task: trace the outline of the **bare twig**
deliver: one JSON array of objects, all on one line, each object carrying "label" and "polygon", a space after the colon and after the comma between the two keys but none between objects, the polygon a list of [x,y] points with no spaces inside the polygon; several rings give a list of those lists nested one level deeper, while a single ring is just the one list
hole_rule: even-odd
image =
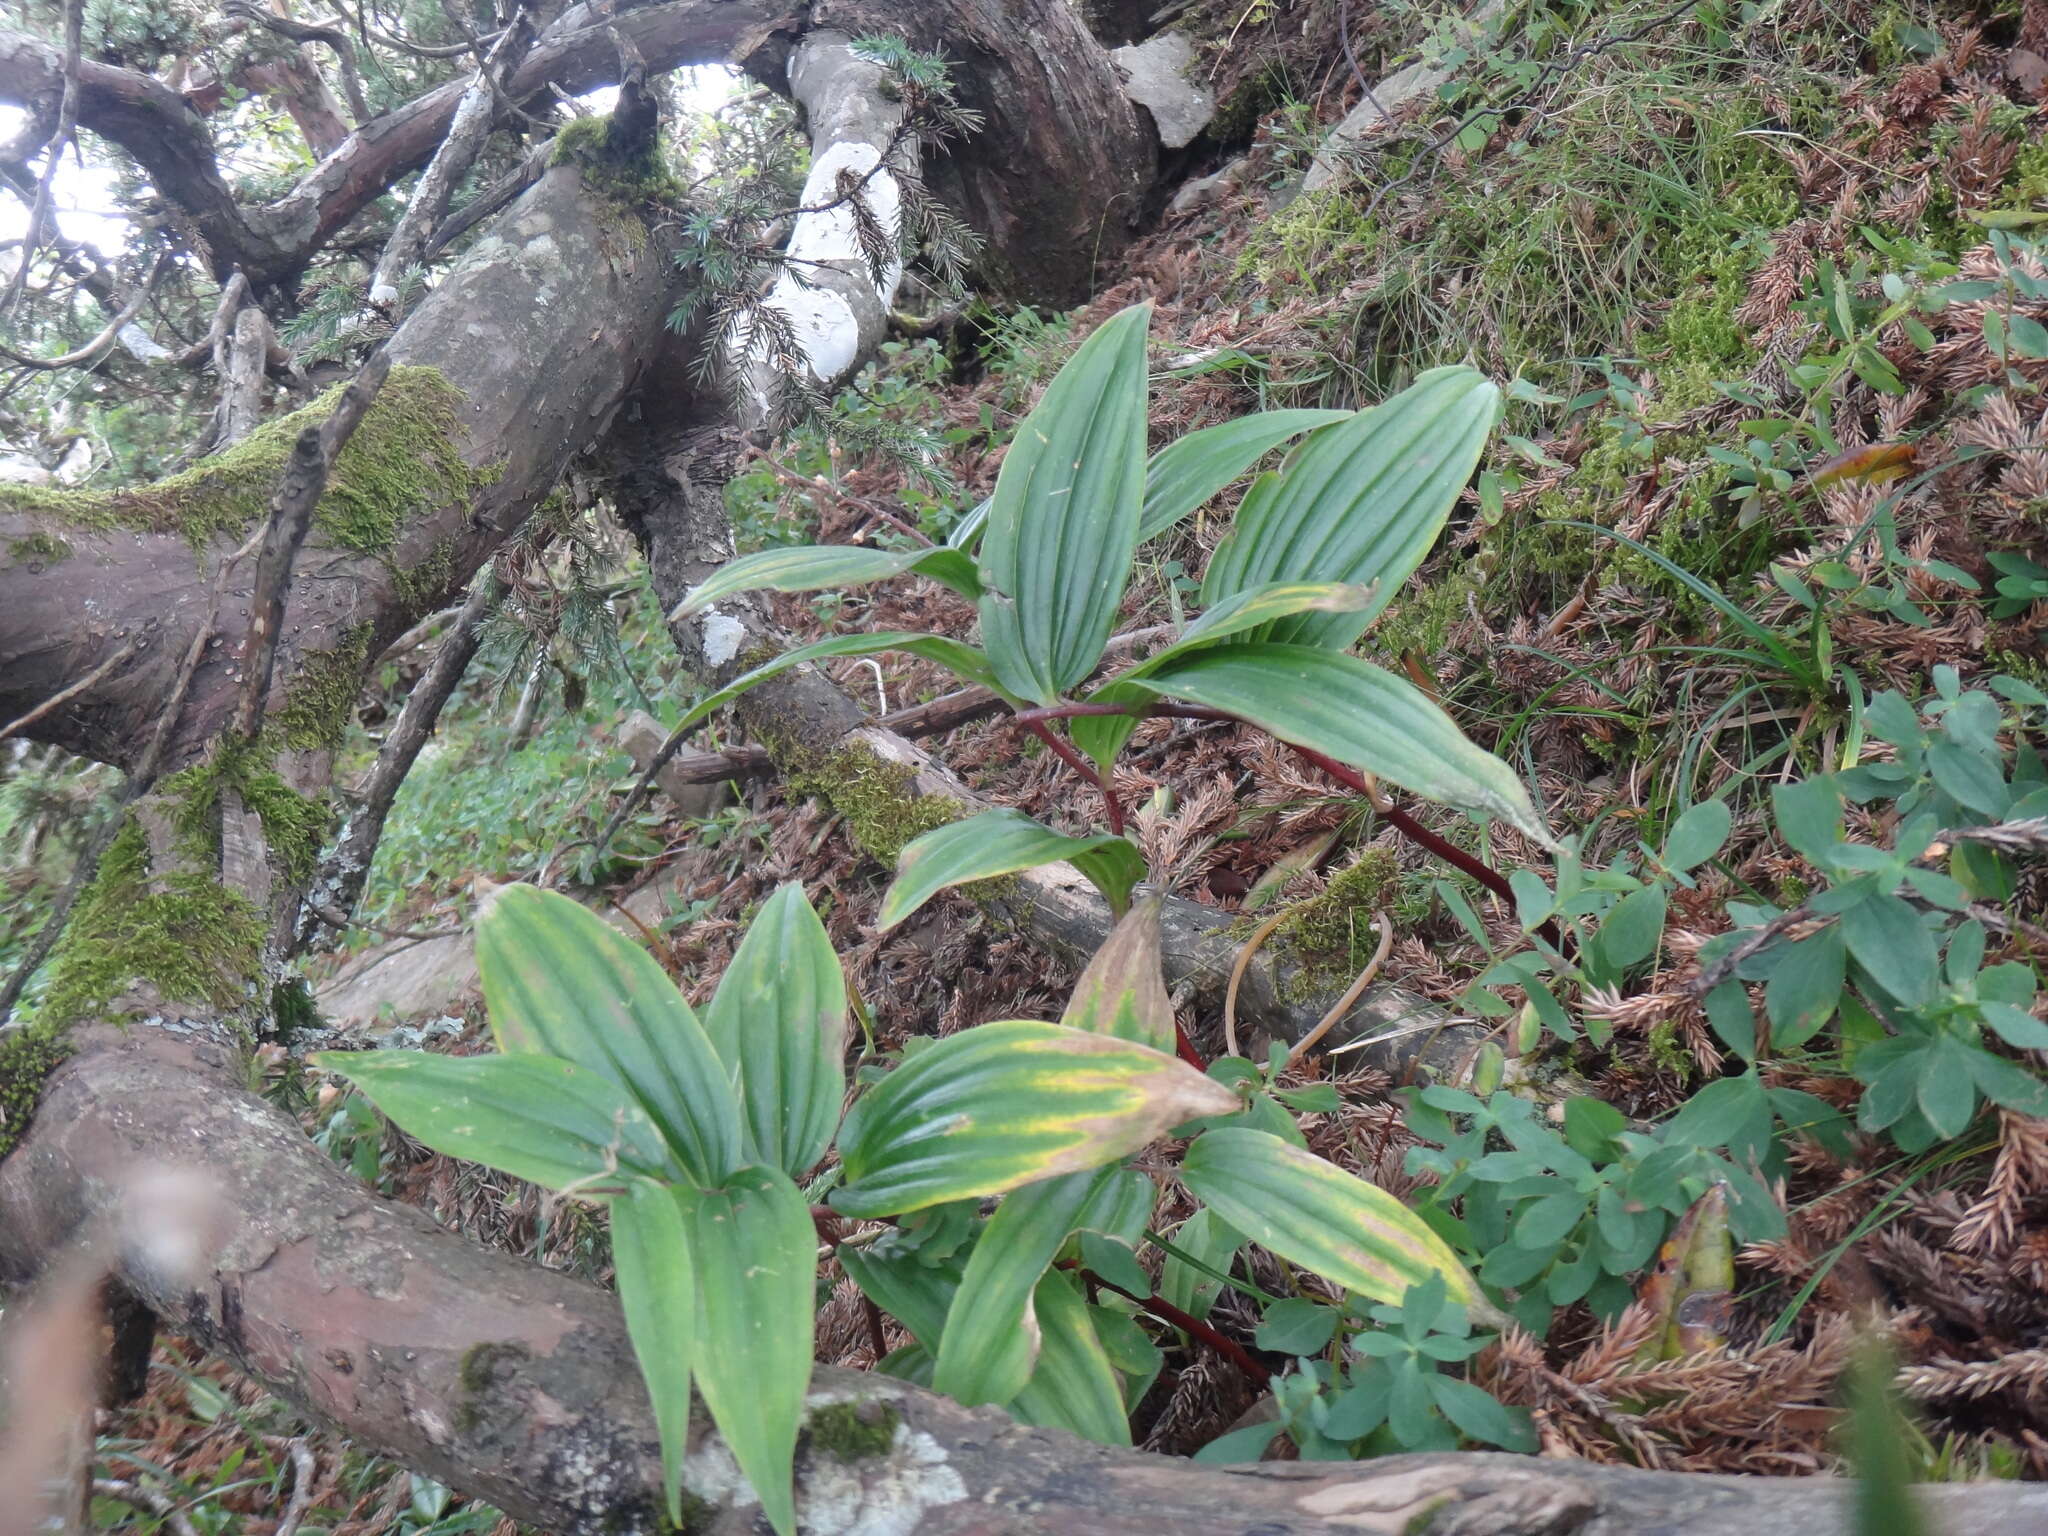
[{"label": "bare twig", "polygon": [[94,1479],[90,1488],[94,1496],[115,1501],[162,1521],[177,1536],[200,1536],[185,1510],[171,1497],[138,1481],[122,1481],[110,1479]]},{"label": "bare twig", "polygon": [[4,298],[0,298],[0,314],[12,310],[22,297],[50,208],[54,179],[65,150],[74,136],[78,107],[84,0],[66,0],[64,11],[63,89],[56,128],[47,148],[47,158],[30,211],[23,242],[21,260]]},{"label": "bare twig", "polygon": [[389,356],[381,347],[363,366],[327,419],[300,432],[270,506],[251,594],[251,619],[242,654],[242,687],[233,728],[244,738],[252,741],[262,728],[293,561],[310,527],[313,511],[327,483],[334,461],[373,404],[389,370]]},{"label": "bare twig", "polygon": [[308,1438],[300,1437],[290,1441],[286,1447],[294,1468],[293,1491],[284,1515],[271,1536],[296,1536],[312,1504],[317,1485],[318,1463]]},{"label": "bare twig", "polygon": [[1283,908],[1262,922],[1249,936],[1240,948],[1227,983],[1224,1002],[1223,1023],[1226,1053],[1233,1056],[1241,1055],[1236,1032],[1236,1001],[1243,979],[1257,950],[1289,915],[1289,909]]},{"label": "bare twig", "polygon": [[[158,259],[129,300],[94,337],[80,347],[54,357],[43,358],[21,353],[0,343],[0,356],[17,367],[40,371],[50,371],[89,366],[96,362],[115,344],[121,331],[135,319],[161,277],[171,264],[171,258],[166,254]],[[17,280],[27,269],[27,254],[16,274]]]},{"label": "bare twig", "polygon": [[42,718],[71,698],[93,686],[103,679],[115,668],[135,653],[135,645],[131,642],[124,645],[84,677],[69,685],[13,721],[0,728],[0,739],[4,739]]},{"label": "bare twig", "polygon": [[530,0],[522,0],[508,25],[483,60],[474,79],[458,105],[446,136],[426,169],[377,263],[370,285],[369,303],[396,313],[401,282],[406,272],[421,263],[436,226],[443,220],[456,187],[475,162],[491,132],[504,83],[523,60],[534,38]]},{"label": "bare twig", "polygon": [[1389,955],[1393,940],[1393,928],[1388,914],[1383,910],[1374,913],[1380,937],[1375,953],[1348,989],[1317,1023],[1293,1045],[1283,1063],[1282,1070],[1294,1065],[1336,1025],[1357,1001],[1377,975]]},{"label": "bare twig", "polygon": [[[351,926],[350,915],[359,899],[384,824],[397,793],[419,753],[432,734],[440,713],[481,645],[483,624],[500,597],[500,586],[488,572],[478,579],[387,735],[363,790],[363,800],[323,863],[312,889],[324,898],[324,912],[309,904],[305,912],[339,929]],[[302,914],[296,939],[301,945],[309,941],[316,929]]]}]

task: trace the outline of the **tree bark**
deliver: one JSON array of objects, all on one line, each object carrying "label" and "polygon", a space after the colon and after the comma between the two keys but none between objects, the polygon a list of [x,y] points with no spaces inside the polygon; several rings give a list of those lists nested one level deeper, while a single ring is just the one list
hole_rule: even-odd
[{"label": "tree bark", "polygon": [[1123,93],[1122,79],[1070,0],[833,0],[829,24],[848,33],[897,35],[952,62],[960,103],[982,115],[984,127],[928,156],[926,179],[987,241],[988,275],[995,285],[1023,299],[1066,307],[1090,297],[1100,265],[1114,257],[1138,229],[1142,198],[1155,170],[1155,141]]},{"label": "tree bark", "polygon": [[[389,508],[398,526],[387,548],[365,549],[343,532],[316,529],[297,563],[287,610],[274,708],[310,656],[343,655],[365,660],[464,581],[549,491],[569,457],[602,431],[659,340],[677,275],[668,254],[630,211],[608,208],[568,167],[549,172],[452,271],[387,344],[394,367],[435,368],[458,396],[451,432],[463,459],[489,482],[433,505],[407,501]],[[35,736],[102,761],[128,765],[146,741],[180,657],[212,616],[212,571],[247,535],[232,528],[193,545],[181,531],[144,532],[98,525],[14,488],[0,487],[0,551],[59,539],[67,556],[0,562],[0,720],[24,714],[129,645],[139,653],[35,723]],[[165,761],[175,767],[223,729],[235,701],[234,646],[223,642],[202,662]],[[219,610],[235,639],[245,621],[249,572],[238,566],[225,588]]]},{"label": "tree bark", "polygon": [[[294,1121],[232,1083],[233,1062],[207,1045],[147,1025],[82,1034],[79,1053],[55,1074],[28,1139],[0,1168],[0,1268],[25,1281],[112,1208],[136,1170],[169,1165],[198,1173],[232,1217],[206,1241],[203,1284],[165,1275],[146,1251],[122,1252],[116,1274],[145,1304],[313,1416],[358,1441],[561,1536],[658,1532],[660,1463],[652,1419],[614,1299],[587,1283],[468,1243],[415,1210],[376,1198],[311,1145]],[[1154,1536],[1429,1532],[1429,1536],[1847,1536],[1849,1489],[1840,1481],[1697,1476],[1488,1454],[1407,1456],[1356,1464],[1261,1464],[1221,1469],[1104,1447],[957,1404],[891,1378],[821,1367],[812,1377],[811,1408],[846,1404],[893,1434],[884,1454],[852,1454],[815,1426],[798,1452],[799,1513],[810,1536]],[[2031,1529],[2048,1520],[2048,1487],[2002,1483],[1922,1488],[1917,1497],[1942,1532]],[[697,1424],[685,1472],[691,1532],[752,1532],[759,1509],[709,1424]]]}]

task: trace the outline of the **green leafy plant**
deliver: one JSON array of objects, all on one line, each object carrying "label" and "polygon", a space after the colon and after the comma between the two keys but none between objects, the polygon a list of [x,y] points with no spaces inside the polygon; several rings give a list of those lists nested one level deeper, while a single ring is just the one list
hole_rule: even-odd
[{"label": "green leafy plant", "polygon": [[[1240,1093],[1173,1058],[1171,1014],[1160,975],[1157,903],[1130,914],[1083,977],[1063,1022],[999,1021],[919,1045],[888,1072],[869,1072],[844,1117],[847,996],[838,960],[799,886],[784,886],[756,915],[708,1007],[698,1015],[647,953],[572,900],[522,884],[498,891],[478,921],[478,960],[498,1053],[464,1058],[396,1051],[317,1057],[428,1147],[609,1207],[618,1290],[662,1438],[671,1509],[676,1514],[693,1383],[777,1530],[793,1531],[792,1470],[810,1371],[818,1193],[833,1217],[888,1224],[839,1245],[842,1267],[917,1340],[883,1366],[972,1402],[1004,1403],[1017,1417],[1127,1444],[1129,1409],[1158,1368],[1158,1350],[1128,1312],[1087,1300],[1060,1265],[1082,1265],[1143,1305],[1152,1290],[1130,1253],[1145,1237],[1158,1194],[1149,1176],[1124,1161],[1171,1130],[1244,1114]],[[1228,1222],[1278,1255],[1364,1298],[1393,1302],[1423,1282],[1477,1316],[1493,1310],[1444,1240],[1389,1195],[1266,1131],[1227,1123],[1201,1133],[1187,1155],[1184,1181]],[[799,1187],[836,1146],[837,1164]]]},{"label": "green leafy plant", "polygon": [[[894,649],[915,652],[999,693],[1027,728],[1102,794],[1107,834],[1075,840],[1004,811],[943,827],[908,846],[886,920],[899,921],[944,886],[1070,858],[1121,912],[1142,869],[1113,789],[1113,762],[1140,719],[1154,714],[1241,719],[1265,730],[1356,787],[1362,772],[1479,816],[1500,818],[1547,845],[1550,837],[1517,776],[1465,737],[1439,705],[1404,678],[1349,653],[1431,547],[1473,471],[1500,410],[1499,391],[1471,368],[1434,369],[1387,403],[1359,412],[1296,410],[1258,414],[1192,433],[1145,460],[1147,306],[1138,305],[1105,321],[1060,371],[1015,436],[985,511],[961,521],[947,545],[887,551],[819,546],[771,549],[731,562],[684,598],[672,617],[689,616],[739,592],[819,590],[917,572],[977,602],[983,646],[904,632],[835,637],[773,659],[696,704],[684,723],[699,718],[800,660]],[[1203,610],[1168,647],[1077,699],[1105,652],[1141,542],[1169,530],[1279,446],[1307,433],[1281,470],[1258,476],[1199,585]]]}]

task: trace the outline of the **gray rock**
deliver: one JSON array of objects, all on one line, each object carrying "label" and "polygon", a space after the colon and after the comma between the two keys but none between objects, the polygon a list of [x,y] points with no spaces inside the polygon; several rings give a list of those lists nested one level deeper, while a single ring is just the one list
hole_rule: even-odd
[{"label": "gray rock", "polygon": [[1215,113],[1214,95],[1190,76],[1196,59],[1193,43],[1182,33],[1166,32],[1140,43],[1111,50],[1111,57],[1126,76],[1125,93],[1130,100],[1149,109],[1164,147],[1183,148],[1211,121]]}]

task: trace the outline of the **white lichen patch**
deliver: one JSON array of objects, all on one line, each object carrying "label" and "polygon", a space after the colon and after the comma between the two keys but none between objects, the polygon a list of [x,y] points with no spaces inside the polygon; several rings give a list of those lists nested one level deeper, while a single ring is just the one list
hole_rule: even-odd
[{"label": "white lichen patch", "polygon": [[733,659],[747,640],[748,632],[740,621],[712,607],[705,610],[700,626],[705,660],[712,667],[721,666]]},{"label": "white lichen patch", "polygon": [[[931,1434],[898,1422],[888,1452],[849,1463],[828,1454],[812,1454],[799,1479],[797,1509],[804,1536],[912,1536],[928,1510],[968,1499],[966,1484],[950,1464],[948,1452]],[[817,1391],[806,1400],[810,1410],[861,1401],[856,1392]]]}]

